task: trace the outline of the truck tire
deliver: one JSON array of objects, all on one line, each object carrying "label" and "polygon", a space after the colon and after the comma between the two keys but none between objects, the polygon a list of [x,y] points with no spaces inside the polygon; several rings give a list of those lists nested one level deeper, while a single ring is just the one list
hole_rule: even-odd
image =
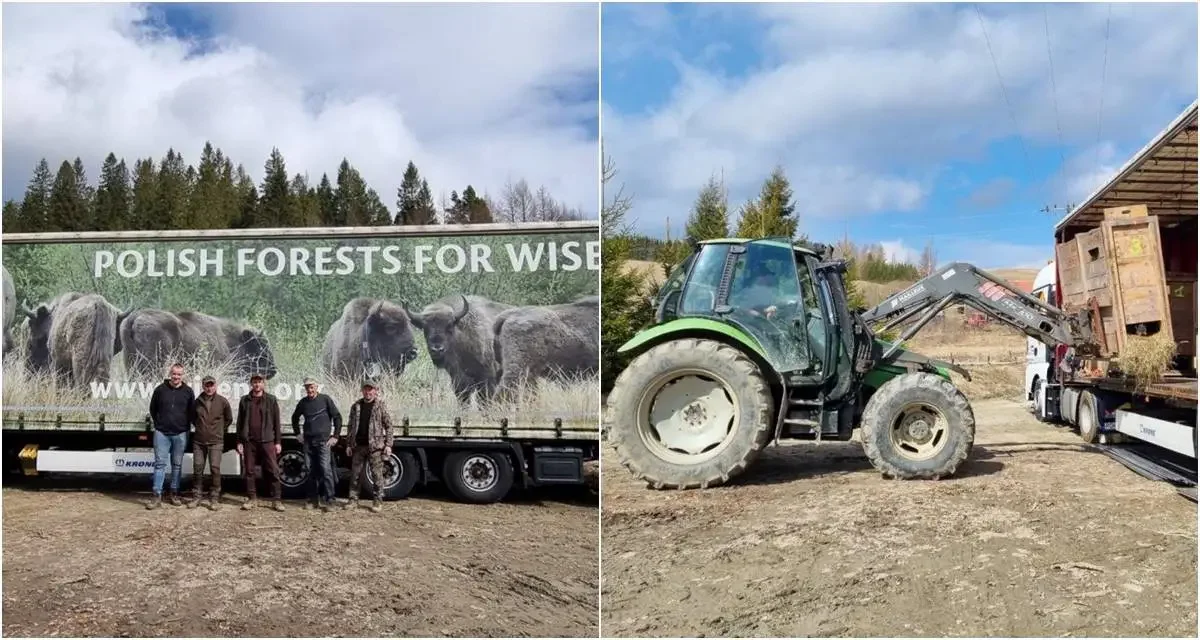
[{"label": "truck tire", "polygon": [[294,446],[290,447],[285,443],[284,448],[277,460],[282,488],[283,497],[290,499],[305,497],[309,478],[308,464],[303,449]]},{"label": "truck tire", "polygon": [[1078,408],[1076,414],[1079,434],[1084,443],[1095,444],[1099,438],[1099,420],[1097,416],[1095,395],[1090,391],[1083,391],[1080,395]]},{"label": "truck tire", "polygon": [[513,485],[514,471],[511,461],[505,453],[497,450],[478,450],[476,451],[455,451],[446,456],[443,466],[442,478],[454,495],[466,502],[480,504],[498,502],[506,496]]},{"label": "truck tire", "polygon": [[953,475],[970,454],[975,434],[975,420],[971,406],[964,395],[949,381],[939,376],[927,373],[909,373],[882,384],[864,409],[861,433],[865,453],[873,465],[885,476],[901,479],[936,479]]},{"label": "truck tire", "polygon": [[411,492],[417,483],[420,473],[420,467],[415,455],[407,451],[397,451],[393,450],[384,462],[385,479],[381,490],[371,473],[370,464],[364,465],[361,482],[369,496],[374,497],[378,495],[384,500],[400,500],[406,498]]},{"label": "truck tire", "polygon": [[610,395],[606,417],[609,435],[619,461],[634,475],[656,489],[681,489],[704,488],[724,484],[744,471],[756,459],[772,435],[773,399],[759,366],[739,350],[724,343],[705,339],[681,339],[657,345],[634,359],[619,376]]},{"label": "truck tire", "polygon": [[1033,384],[1032,394],[1033,396],[1033,414],[1038,421],[1044,423],[1048,421],[1045,404],[1045,400],[1042,388],[1044,383],[1040,378],[1036,378]]}]

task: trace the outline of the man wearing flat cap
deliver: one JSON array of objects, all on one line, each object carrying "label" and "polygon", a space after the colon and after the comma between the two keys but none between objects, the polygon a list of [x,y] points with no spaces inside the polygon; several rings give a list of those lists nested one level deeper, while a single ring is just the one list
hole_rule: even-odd
[{"label": "man wearing flat cap", "polygon": [[[319,392],[317,380],[306,377],[303,382],[306,394],[297,403],[291,418],[293,431],[304,444],[308,465],[308,500],[305,505],[306,510],[319,506],[325,511],[331,509],[335,496],[335,480],[330,458],[330,447],[335,443],[342,424],[342,416],[332,398]],[[304,420],[303,432],[300,427],[301,416]]]},{"label": "man wearing flat cap", "polygon": [[[384,400],[378,399],[376,384],[370,380],[362,382],[362,397],[351,406],[348,423],[347,450],[351,455],[352,461],[348,509],[355,509],[358,505],[359,486],[364,466],[369,458],[373,480],[378,484],[382,484],[384,477],[383,459],[391,452],[393,444],[393,422]],[[371,510],[377,514],[383,508],[381,490],[374,491],[374,498]]]},{"label": "man wearing flat cap", "polygon": [[217,392],[217,381],[212,375],[206,375],[202,381],[202,392],[196,397],[193,442],[193,499],[187,506],[193,509],[201,504],[203,493],[203,476],[206,460],[210,466],[211,484],[209,508],[213,510],[218,509],[221,490],[221,458],[224,448],[225,436],[233,422],[232,408],[228,400]]},{"label": "man wearing flat cap", "polygon": [[256,465],[261,465],[265,476],[271,486],[273,507],[276,511],[283,511],[281,481],[278,464],[278,457],[282,449],[282,438],[280,408],[276,397],[266,392],[263,375],[255,374],[250,377],[251,391],[240,399],[237,420],[239,443],[236,448],[243,457],[243,470],[248,496],[242,508],[251,510],[256,504],[257,484],[254,472]]}]

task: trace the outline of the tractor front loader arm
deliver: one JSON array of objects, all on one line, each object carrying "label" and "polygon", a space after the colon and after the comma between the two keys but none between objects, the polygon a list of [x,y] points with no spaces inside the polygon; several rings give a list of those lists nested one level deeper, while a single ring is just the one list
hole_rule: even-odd
[{"label": "tractor front loader arm", "polygon": [[922,313],[919,318],[881,358],[885,361],[899,348],[899,344],[911,338],[939,313],[952,304],[964,304],[1003,322],[1044,343],[1069,346],[1082,356],[1098,352],[1089,310],[1085,310],[1074,316],[1065,313],[1025,293],[1006,281],[972,265],[964,263],[951,263],[860,315],[867,324],[886,323],[879,331],[886,331]]}]

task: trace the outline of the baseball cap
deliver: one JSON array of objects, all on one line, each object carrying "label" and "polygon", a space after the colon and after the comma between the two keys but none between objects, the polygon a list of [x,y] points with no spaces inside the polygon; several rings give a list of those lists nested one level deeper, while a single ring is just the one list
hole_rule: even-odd
[{"label": "baseball cap", "polygon": [[264,377],[260,374],[255,373],[250,376],[250,381],[252,382],[256,380],[264,380]]},{"label": "baseball cap", "polygon": [[367,379],[362,382],[361,388],[365,388],[369,387],[372,388],[378,388],[375,382],[369,379]]},{"label": "baseball cap", "polygon": [[204,384],[214,383],[216,382],[215,378],[211,375],[207,375],[203,377],[202,382]]},{"label": "baseball cap", "polygon": [[317,385],[318,383],[314,378],[310,377],[305,377],[303,381],[303,386],[313,385]]}]

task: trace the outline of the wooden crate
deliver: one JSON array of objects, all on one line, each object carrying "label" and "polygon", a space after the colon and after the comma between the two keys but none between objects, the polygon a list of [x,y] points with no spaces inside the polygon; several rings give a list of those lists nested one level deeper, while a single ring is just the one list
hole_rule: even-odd
[{"label": "wooden crate", "polygon": [[1196,356],[1197,324],[1196,283],[1194,275],[1184,274],[1167,274],[1167,285],[1170,309],[1171,329],[1177,345],[1177,356],[1190,358]]},{"label": "wooden crate", "polygon": [[1173,337],[1170,309],[1159,236],[1158,219],[1153,216],[1108,219],[1103,222],[1101,227],[1109,257],[1109,279],[1113,292],[1114,314],[1118,324],[1116,332],[1118,354],[1124,351],[1127,335],[1139,333],[1142,328],[1148,335],[1163,331]]},{"label": "wooden crate", "polygon": [[1117,220],[1135,218],[1145,218],[1150,214],[1147,206],[1143,204],[1122,207],[1104,208],[1104,220]]}]

